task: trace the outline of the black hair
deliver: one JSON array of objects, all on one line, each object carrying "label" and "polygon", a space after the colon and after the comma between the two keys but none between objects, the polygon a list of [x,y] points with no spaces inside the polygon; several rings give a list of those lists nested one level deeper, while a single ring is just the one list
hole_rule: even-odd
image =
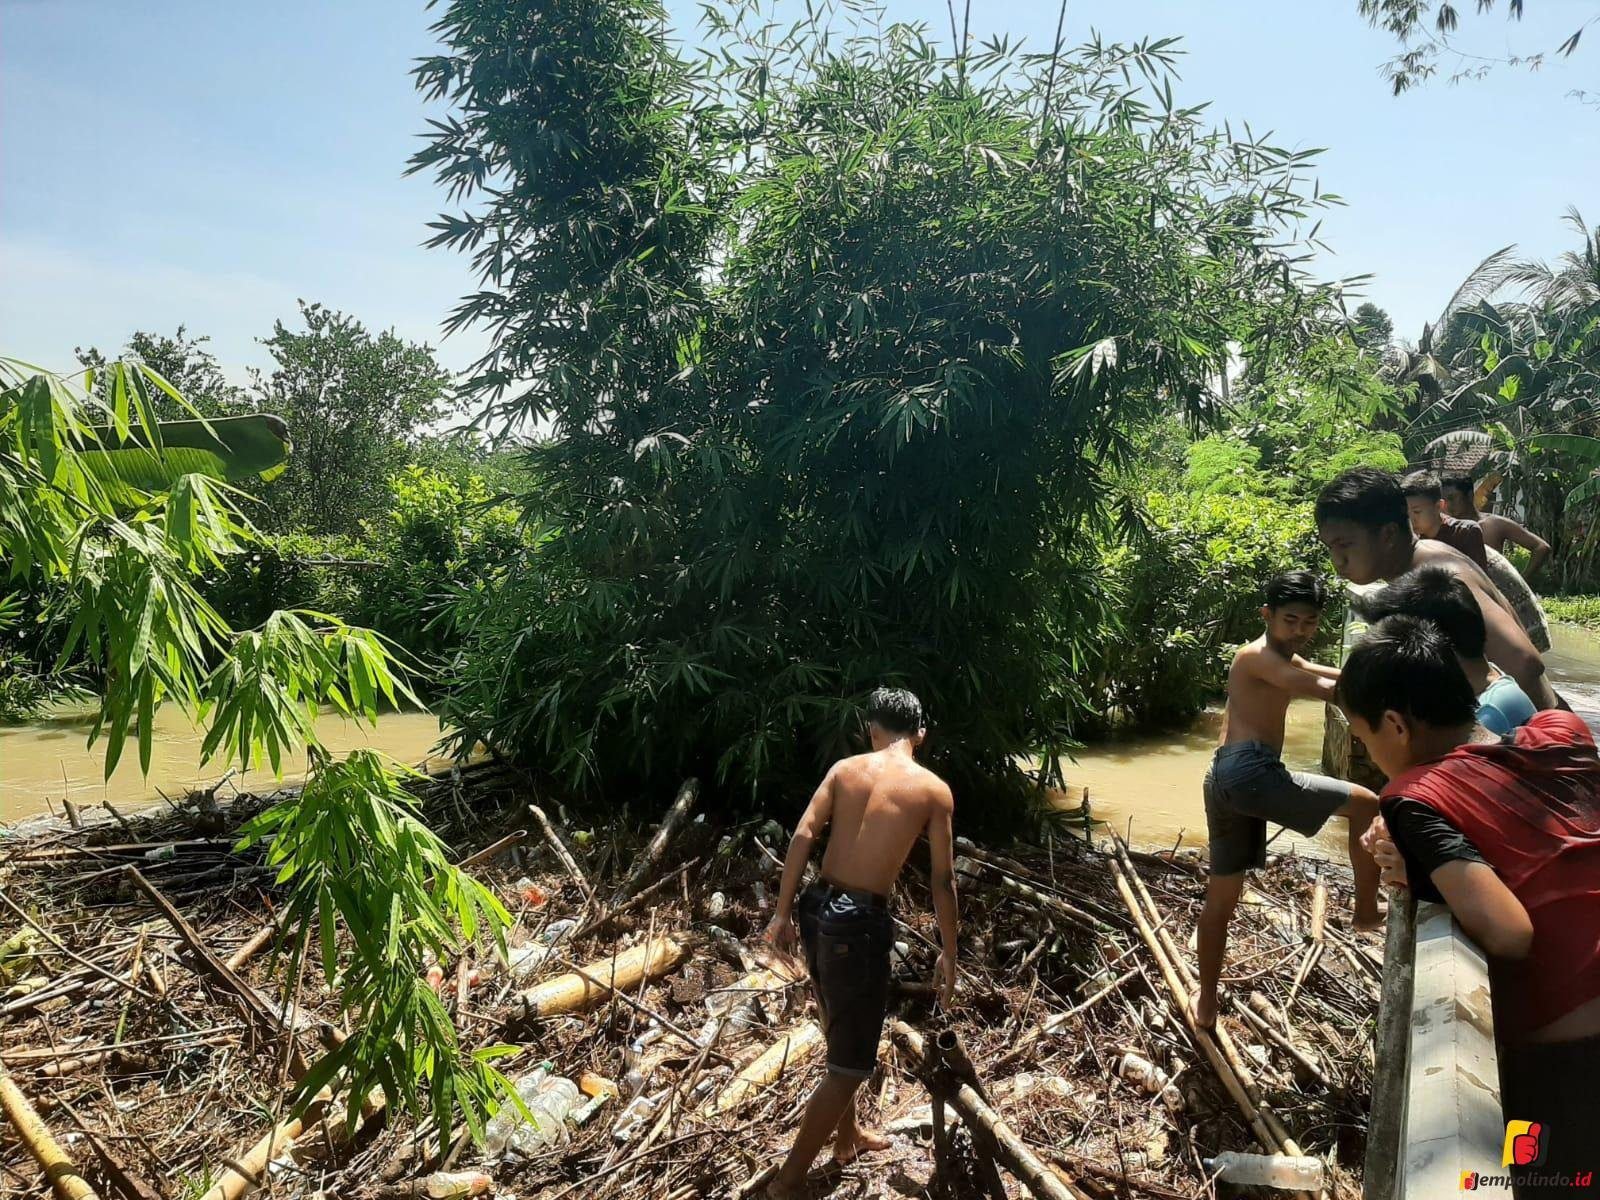
[{"label": "black hair", "polygon": [[1401,479],[1400,484],[1404,498],[1421,497],[1437,503],[1442,497],[1440,478],[1433,472],[1425,469],[1412,472]]},{"label": "black hair", "polygon": [[868,700],[866,714],[868,720],[888,733],[907,735],[915,734],[925,729],[925,719],[923,707],[919,699],[910,691],[902,688],[880,687],[872,692]]},{"label": "black hair", "polygon": [[1323,580],[1313,572],[1301,570],[1281,573],[1267,583],[1264,590],[1266,606],[1274,609],[1293,603],[1306,604],[1320,611],[1327,601],[1327,589]]},{"label": "black hair", "polygon": [[1349,520],[1372,531],[1391,524],[1410,529],[1404,495],[1394,474],[1374,467],[1359,467],[1344,472],[1322,488],[1316,500],[1314,516],[1317,523],[1336,519]]},{"label": "black hair", "polygon": [[1447,568],[1435,565],[1419,568],[1403,575],[1378,592],[1359,601],[1359,608],[1369,621],[1376,622],[1390,616],[1403,615],[1421,618],[1439,626],[1458,654],[1470,658],[1483,658],[1486,642],[1486,626],[1480,605],[1471,590],[1460,577]]},{"label": "black hair", "polygon": [[1470,473],[1463,471],[1450,471],[1442,474],[1440,480],[1442,489],[1458,491],[1471,498],[1474,492],[1474,486]]},{"label": "black hair", "polygon": [[1375,727],[1388,710],[1429,725],[1447,728],[1473,723],[1478,701],[1443,630],[1434,622],[1408,615],[1392,615],[1378,622],[1350,652],[1340,674],[1337,697],[1344,708]]}]

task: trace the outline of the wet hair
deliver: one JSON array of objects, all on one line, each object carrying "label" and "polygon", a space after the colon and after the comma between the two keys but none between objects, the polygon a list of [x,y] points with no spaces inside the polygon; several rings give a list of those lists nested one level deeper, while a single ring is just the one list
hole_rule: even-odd
[{"label": "wet hair", "polygon": [[1349,654],[1339,677],[1338,697],[1342,707],[1376,727],[1385,712],[1392,710],[1420,723],[1447,728],[1471,724],[1476,718],[1477,700],[1445,633],[1436,623],[1409,615],[1392,615],[1378,622]]},{"label": "wet hair", "polygon": [[1475,659],[1483,657],[1486,643],[1486,626],[1480,605],[1470,589],[1459,576],[1442,566],[1427,566],[1408,572],[1359,603],[1359,608],[1369,621],[1376,622],[1393,615],[1405,615],[1430,621],[1441,629],[1459,655]]},{"label": "wet hair", "polygon": [[1473,481],[1469,473],[1462,471],[1453,471],[1443,473],[1440,478],[1441,488],[1445,491],[1459,491],[1470,499],[1474,491]]},{"label": "wet hair", "polygon": [[1437,503],[1442,497],[1440,478],[1431,470],[1417,470],[1403,477],[1400,483],[1403,496],[1408,499],[1418,496]]},{"label": "wet hair", "polygon": [[1327,601],[1327,590],[1324,581],[1313,572],[1301,570],[1288,572],[1277,575],[1266,584],[1264,591],[1266,606],[1274,609],[1293,603],[1305,604],[1320,611]]},{"label": "wet hair", "polygon": [[1324,486],[1316,500],[1314,516],[1318,525],[1327,520],[1348,520],[1371,531],[1393,524],[1410,530],[1404,495],[1394,474],[1374,467],[1360,467],[1346,471]]},{"label": "wet hair", "polygon": [[925,728],[925,717],[923,707],[919,699],[910,691],[902,688],[880,687],[872,692],[867,703],[866,716],[869,721],[889,733],[905,735],[916,734]]}]

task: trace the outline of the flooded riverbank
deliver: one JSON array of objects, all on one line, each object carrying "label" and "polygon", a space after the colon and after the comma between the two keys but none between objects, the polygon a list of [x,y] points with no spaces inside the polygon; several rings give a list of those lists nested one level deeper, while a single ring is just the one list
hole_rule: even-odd
[{"label": "flooded riverbank", "polygon": [[[1201,713],[1187,729],[1094,744],[1062,765],[1069,785],[1087,787],[1092,815],[1142,848],[1170,848],[1179,843],[1198,847],[1206,844],[1206,827],[1201,784],[1221,730],[1221,705]],[[1578,625],[1552,624],[1552,649],[1544,657],[1554,687],[1576,710],[1600,711],[1600,637]],[[1321,771],[1324,706],[1318,703],[1298,700],[1290,705],[1283,758],[1291,770]],[[1346,853],[1346,825],[1336,818],[1310,840],[1285,830],[1269,846],[1269,853],[1293,848],[1305,855],[1343,860]]]},{"label": "flooded riverbank", "polygon": [[[156,712],[149,777],[140,773],[137,747],[131,739],[111,780],[104,779],[104,741],[89,749],[85,743],[93,717],[82,712],[0,729],[0,821],[10,823],[53,811],[60,814],[63,796],[85,809],[108,801],[124,814],[160,801],[161,792],[176,799],[189,789],[210,786],[226,773],[226,764],[200,767],[201,735],[177,708],[169,706]],[[438,719],[430,713],[388,713],[380,717],[376,727],[357,724],[330,712],[320,717],[315,728],[325,747],[338,756],[363,747],[380,750],[403,762],[417,765],[426,759],[441,736]],[[241,790],[268,791],[277,785],[269,765],[264,765],[232,780]],[[304,754],[286,757],[283,767],[285,780],[298,780],[307,768]]]}]

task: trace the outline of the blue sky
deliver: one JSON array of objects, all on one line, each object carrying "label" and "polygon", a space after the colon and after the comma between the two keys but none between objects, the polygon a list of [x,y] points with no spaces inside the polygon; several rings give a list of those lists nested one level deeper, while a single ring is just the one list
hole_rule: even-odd
[{"label": "blue sky", "polygon": [[[429,17],[420,0],[280,0],[272,5],[171,0],[0,0],[0,351],[64,369],[76,345],[118,346],[133,329],[204,333],[235,378],[266,359],[256,340],[294,313],[297,296],[326,303],[437,346],[447,365],[464,368],[486,343],[472,332],[441,340],[440,320],[473,282],[461,259],[419,244],[443,196],[428,179],[401,177],[427,112],[408,75],[413,58],[430,50]],[[1441,81],[1395,100],[1377,71],[1393,45],[1358,18],[1355,0],[1068,0],[1068,36],[1080,39],[1092,24],[1110,38],[1181,35],[1185,51],[1178,100],[1211,100],[1213,115],[1276,131],[1278,144],[1327,147],[1318,177],[1349,204],[1328,214],[1322,234],[1336,252],[1317,263],[1324,277],[1374,273],[1368,296],[1391,311],[1400,334],[1414,337],[1473,264],[1506,242],[1545,257],[1573,244],[1559,217],[1570,203],[1600,222],[1600,112],[1565,97],[1570,90],[1600,84],[1600,43],[1537,74],[1502,68],[1485,81],[1452,87]],[[1471,47],[1490,54],[1554,46],[1593,10],[1591,0],[1530,0],[1527,22],[1508,26],[1499,15],[1468,21]],[[1042,48],[1054,32],[1056,4],[974,5],[973,35],[1006,31]],[[889,17],[948,27],[943,2],[888,0]],[[698,6],[673,0],[682,29]]]}]

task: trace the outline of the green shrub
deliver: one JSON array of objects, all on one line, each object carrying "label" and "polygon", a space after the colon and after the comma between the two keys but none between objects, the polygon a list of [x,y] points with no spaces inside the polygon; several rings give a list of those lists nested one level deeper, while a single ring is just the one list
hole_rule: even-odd
[{"label": "green shrub", "polygon": [[1600,629],[1600,595],[1548,596],[1540,597],[1548,619],[1579,624],[1594,629]]},{"label": "green shrub", "polygon": [[367,548],[356,539],[295,532],[266,536],[247,552],[226,560],[223,568],[206,577],[201,591],[231,625],[237,628],[254,628],[276,610],[307,609],[348,619],[361,610],[363,579],[372,560]]},{"label": "green shrub", "polygon": [[1194,494],[1261,495],[1269,490],[1268,481],[1259,468],[1262,451],[1250,444],[1221,435],[1212,435],[1191,444],[1186,449],[1187,468],[1184,478],[1185,486]]},{"label": "green shrub", "polygon": [[[1327,570],[1316,536],[1309,504],[1287,504],[1265,496],[1152,494],[1146,497],[1151,536],[1105,547],[1101,557],[1107,585],[1116,597],[1115,622],[1104,631],[1090,696],[1101,729],[1123,722],[1134,725],[1169,725],[1185,721],[1222,690],[1234,649],[1259,633],[1263,585],[1275,574],[1294,569]],[[1324,615],[1324,640],[1333,639],[1343,608],[1336,600]]]}]

